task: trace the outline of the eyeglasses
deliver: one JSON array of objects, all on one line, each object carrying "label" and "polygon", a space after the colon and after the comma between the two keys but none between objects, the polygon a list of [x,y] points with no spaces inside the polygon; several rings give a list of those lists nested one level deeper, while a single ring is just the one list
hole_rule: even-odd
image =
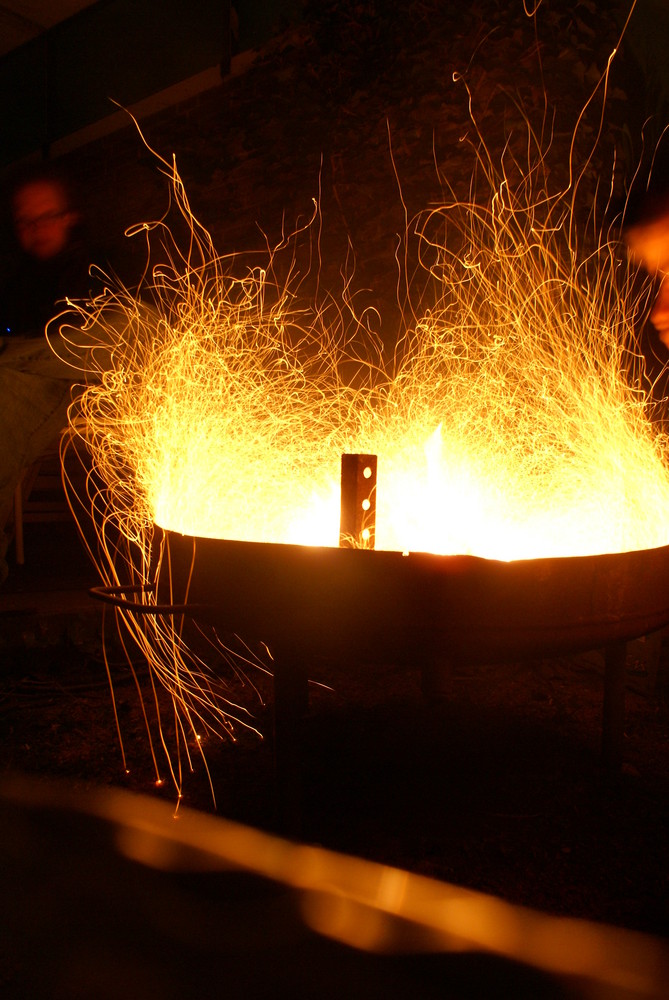
[{"label": "eyeglasses", "polygon": [[25,232],[29,232],[52,225],[65,217],[70,213],[67,209],[60,211],[55,211],[47,212],[33,218],[20,217],[16,219],[16,228],[20,231]]}]

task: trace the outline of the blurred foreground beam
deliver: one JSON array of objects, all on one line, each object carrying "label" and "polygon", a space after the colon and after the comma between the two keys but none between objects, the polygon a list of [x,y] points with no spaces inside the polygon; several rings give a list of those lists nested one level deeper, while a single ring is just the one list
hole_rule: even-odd
[{"label": "blurred foreground beam", "polygon": [[[509,903],[502,899],[381,864],[290,841],[224,819],[180,807],[175,818],[174,804],[120,790],[87,788],[85,793],[67,784],[6,775],[0,781],[0,864],[5,875],[0,899],[0,957],[12,957],[5,967],[12,987],[50,985],[10,995],[57,995],[58,979],[85,968],[90,995],[107,996],[109,967],[100,966],[100,956],[109,955],[122,970],[139,948],[135,935],[143,936],[141,973],[147,989],[132,993],[143,1000],[155,996],[154,974],[166,978],[177,996],[181,973],[188,988],[199,971],[222,966],[233,983],[235,972],[263,971],[263,961],[268,958],[264,996],[276,988],[272,960],[280,950],[283,983],[294,975],[293,992],[300,996],[300,971],[308,953],[331,989],[337,976],[340,994],[350,995],[351,977],[369,975],[384,985],[384,997],[538,996],[593,1000],[664,1000],[669,979],[669,946],[664,939],[579,919],[557,917]],[[441,956],[438,994],[423,992],[437,956]],[[238,872],[272,881],[274,889],[249,883],[246,897]],[[344,949],[317,945],[313,932]],[[448,959],[453,953],[468,953],[468,965]],[[487,968],[489,991],[481,992],[481,975]],[[167,911],[147,903],[168,898]],[[392,976],[405,975],[392,990]],[[185,882],[188,871],[198,880]],[[78,948],[64,947],[74,939]]]}]

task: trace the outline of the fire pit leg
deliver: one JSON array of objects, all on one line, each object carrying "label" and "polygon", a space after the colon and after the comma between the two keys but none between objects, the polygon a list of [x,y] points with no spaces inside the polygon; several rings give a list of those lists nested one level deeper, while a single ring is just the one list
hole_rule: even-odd
[{"label": "fire pit leg", "polygon": [[602,737],[602,759],[605,766],[618,769],[622,766],[625,710],[625,674],[627,647],[626,641],[616,641],[607,645],[604,650],[605,668]]},{"label": "fire pit leg", "polygon": [[282,834],[298,836],[301,828],[302,798],[302,758],[303,726],[308,707],[308,671],[303,657],[299,652],[273,650],[274,663],[273,674],[273,727],[276,821]]}]

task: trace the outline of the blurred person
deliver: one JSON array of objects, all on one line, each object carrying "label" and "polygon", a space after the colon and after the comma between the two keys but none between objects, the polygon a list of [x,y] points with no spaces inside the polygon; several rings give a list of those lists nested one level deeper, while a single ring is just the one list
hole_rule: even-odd
[{"label": "blurred person", "polygon": [[648,198],[638,216],[627,230],[626,237],[627,244],[633,257],[641,263],[650,275],[657,277],[659,281],[658,293],[650,315],[650,319],[664,345],[669,349],[669,190],[661,196]]},{"label": "blurred person", "polygon": [[64,175],[50,165],[40,165],[25,173],[14,182],[10,192],[9,207],[17,251],[15,262],[5,279],[0,301],[0,335],[4,337],[17,336],[41,336],[49,320],[58,313],[65,298],[86,298],[91,294],[93,281],[90,272],[92,255],[85,239],[81,213],[76,206],[70,187]]},{"label": "blurred person", "polygon": [[[65,175],[52,165],[42,164],[25,171],[11,186],[7,206],[16,247],[15,259],[5,278],[0,298],[0,584],[7,577],[8,569],[5,554],[12,535],[6,529],[11,522],[15,489],[25,471],[59,435],[67,423],[67,411],[76,385],[85,375],[56,329],[50,327],[48,339],[44,332],[50,321],[67,309],[67,299],[88,299],[103,287],[91,271],[92,256],[85,235],[83,220]],[[77,341],[77,330],[68,329],[67,346]]]}]

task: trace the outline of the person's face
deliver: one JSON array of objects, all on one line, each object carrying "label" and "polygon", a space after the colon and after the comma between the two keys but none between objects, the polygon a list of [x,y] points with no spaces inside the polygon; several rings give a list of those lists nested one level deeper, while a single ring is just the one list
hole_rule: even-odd
[{"label": "person's face", "polygon": [[629,244],[633,254],[649,272],[661,278],[661,285],[651,313],[650,318],[664,344],[669,347],[669,216],[647,225],[632,229],[630,233]]},{"label": "person's face", "polygon": [[76,213],[69,208],[64,192],[57,183],[46,180],[30,182],[16,193],[13,202],[14,224],[19,244],[26,253],[39,260],[46,261],[62,252],[68,244],[71,230],[77,221]]}]

